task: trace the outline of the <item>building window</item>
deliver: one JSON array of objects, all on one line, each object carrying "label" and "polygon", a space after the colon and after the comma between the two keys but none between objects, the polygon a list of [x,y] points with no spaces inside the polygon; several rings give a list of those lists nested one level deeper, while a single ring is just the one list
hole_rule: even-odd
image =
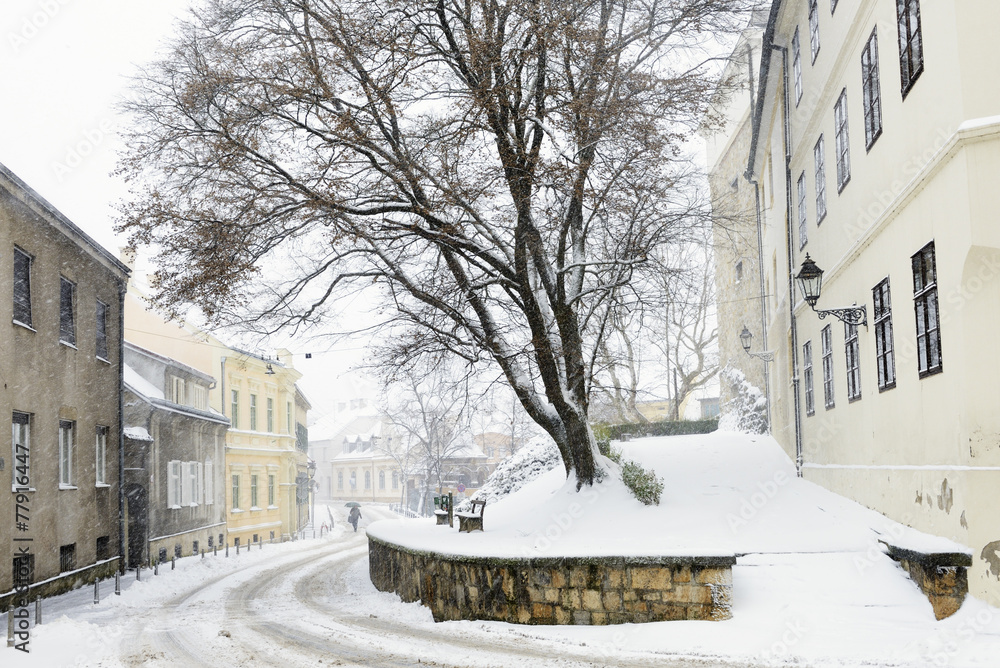
[{"label": "building window", "polygon": [[838,193],[844,188],[850,179],[850,167],[849,144],[846,87],[842,92],[835,106],[834,115],[837,170]]},{"label": "building window", "polygon": [[818,0],[808,0],[809,4],[809,14],[808,18],[809,22],[810,42],[812,62],[814,63],[820,49],[819,23],[818,16]]},{"label": "building window", "polygon": [[931,242],[911,258],[912,262],[914,291],[914,302],[916,321],[918,364],[918,370],[921,378],[942,371],[940,332],[934,242]]},{"label": "building window", "polygon": [[13,301],[13,320],[17,322],[30,327],[32,323],[30,279],[32,257],[20,249],[15,247],[13,260],[14,270]]},{"label": "building window", "polygon": [[73,482],[73,459],[74,433],[75,423],[71,421],[65,421],[61,420],[59,423],[59,480],[60,486],[72,486]]},{"label": "building window", "polygon": [[384,490],[385,488],[385,472],[383,471],[379,471],[379,482],[378,480],[380,490]]},{"label": "building window", "polygon": [[60,572],[66,572],[74,570],[76,566],[75,561],[75,543],[72,544],[60,546]]},{"label": "building window", "polygon": [[735,277],[737,283],[741,282],[743,278],[743,263],[741,259],[735,266]]},{"label": "building window", "polygon": [[251,474],[250,479],[251,507],[251,509],[255,509],[259,507],[258,500],[258,475],[254,474]]},{"label": "building window", "polygon": [[198,506],[201,495],[201,462],[185,462],[186,472],[183,504],[189,506]]},{"label": "building window", "polygon": [[104,426],[96,426],[96,442],[95,446],[96,454],[96,485],[107,485],[106,470],[107,440],[108,432],[108,427]]},{"label": "building window", "polygon": [[813,370],[811,341],[806,341],[803,346],[803,360],[805,404],[807,416],[814,415],[815,411]]},{"label": "building window", "polygon": [[862,84],[865,128],[866,148],[868,151],[882,132],[880,89],[878,65],[877,31],[874,28],[862,52],[861,60],[862,72]]},{"label": "building window", "polygon": [[188,385],[190,405],[197,409],[204,410],[208,410],[207,393],[206,388],[202,385],[192,383]]},{"label": "building window", "polygon": [[168,461],[167,498],[167,502],[168,508],[179,508],[181,501],[181,462],[177,460]]},{"label": "building window", "polygon": [[803,91],[802,82],[801,50],[798,26],[796,27],[792,42],[792,52],[793,76],[795,100],[796,107],[801,100]]},{"label": "building window", "polygon": [[350,474],[350,486],[352,490],[355,490],[357,486],[357,478],[356,471],[352,471]]},{"label": "building window", "polygon": [[214,505],[214,497],[215,493],[214,486],[214,462],[210,459],[206,459],[203,469],[204,471],[204,501],[205,505]]},{"label": "building window", "polygon": [[822,133],[814,147],[814,166],[816,186],[816,209],[817,225],[819,225],[825,217],[827,212],[826,205],[825,172],[825,147]]},{"label": "building window", "polygon": [[257,394],[250,394],[250,431],[257,431]]},{"label": "building window", "polygon": [[239,509],[240,503],[240,474],[231,474],[232,496],[232,509]]},{"label": "building window", "polygon": [[897,15],[898,37],[900,56],[901,90],[904,99],[923,70],[923,57],[919,5],[918,0],[896,0]]},{"label": "building window", "polygon": [[239,394],[238,390],[231,390],[231,419],[232,429],[239,429]]},{"label": "building window", "polygon": [[176,377],[171,377],[171,399],[174,403],[182,405],[185,404],[185,383],[183,379]]},{"label": "building window", "polygon": [[107,335],[107,320],[108,306],[99,300],[96,303],[96,356],[101,359],[107,361],[109,357]]},{"label": "building window", "polygon": [[399,483],[399,475],[398,471],[392,471],[392,489],[398,489]]},{"label": "building window", "polygon": [[878,386],[880,391],[895,387],[895,377],[892,321],[889,281],[887,277],[872,290],[873,294],[874,309],[873,318],[875,333]]},{"label": "building window", "polygon": [[368,491],[371,487],[371,471],[365,471],[364,481],[364,489]]},{"label": "building window", "polygon": [[268,476],[268,503],[269,507],[276,507],[275,498],[275,476],[272,474]]},{"label": "building window", "polygon": [[199,541],[195,539],[192,543],[192,554],[194,555],[198,555],[199,553]]},{"label": "building window", "polygon": [[60,342],[75,346],[76,342],[75,331],[75,284],[64,277],[60,277],[60,323],[59,338]]},{"label": "building window", "polygon": [[832,332],[831,325],[827,325],[821,331],[821,347],[823,372],[824,404],[825,408],[829,409],[834,407],[833,363],[832,356]]},{"label": "building window", "polygon": [[343,471],[338,471],[337,476],[337,490],[343,490],[344,486],[344,480]]},{"label": "building window", "polygon": [[12,488],[31,488],[30,469],[30,415],[25,413],[12,412]]},{"label": "building window", "polygon": [[804,170],[797,181],[798,220],[799,242],[800,249],[804,248],[808,241],[807,230],[806,184]]},{"label": "building window", "polygon": [[857,325],[852,325],[845,322],[845,350],[847,370],[847,392],[849,402],[862,398],[861,397],[859,350],[858,329]]},{"label": "building window", "polygon": [[101,561],[106,560],[111,558],[110,541],[110,536],[101,536],[96,539],[96,548],[95,552],[97,561]]},{"label": "building window", "polygon": [[266,410],[267,432],[270,433],[274,433],[274,400],[271,396],[266,399]]}]

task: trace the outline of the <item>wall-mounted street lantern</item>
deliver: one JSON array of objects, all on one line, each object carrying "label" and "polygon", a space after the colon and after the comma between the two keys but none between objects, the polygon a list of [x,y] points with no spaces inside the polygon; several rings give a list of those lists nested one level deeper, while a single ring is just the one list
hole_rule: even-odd
[{"label": "wall-mounted street lantern", "polygon": [[810,257],[807,253],[796,279],[799,285],[803,298],[818,315],[820,319],[824,319],[827,315],[832,315],[849,325],[862,325],[868,327],[866,307],[863,303],[860,307],[855,303],[852,307],[846,308],[823,310],[816,309],[815,306],[821,294],[823,272]]},{"label": "wall-mounted street lantern", "polygon": [[743,349],[749,356],[761,359],[765,362],[772,362],[774,358],[774,353],[770,351],[759,352],[759,353],[750,352],[750,349],[753,336],[752,334],[746,326],[744,326],[740,335],[739,336]]}]

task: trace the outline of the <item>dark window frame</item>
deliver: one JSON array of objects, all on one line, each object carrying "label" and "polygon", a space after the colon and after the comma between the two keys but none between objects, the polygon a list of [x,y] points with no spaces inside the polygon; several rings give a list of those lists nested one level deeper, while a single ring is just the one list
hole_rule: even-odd
[{"label": "dark window frame", "polygon": [[[923,378],[943,371],[943,361],[941,340],[939,303],[938,299],[935,242],[931,241],[910,258],[913,272],[914,300],[914,310],[916,331],[917,363],[919,377]],[[936,355],[936,364],[932,362]]]},{"label": "dark window frame", "polygon": [[31,270],[34,260],[33,256],[15,245],[14,250],[13,273],[13,321],[30,328],[33,326],[32,319],[31,296]]},{"label": "dark window frame", "polygon": [[77,340],[76,335],[76,284],[64,276],[60,276],[60,297],[59,306],[60,310],[59,327],[59,342],[75,348]]},{"label": "dark window frame", "polygon": [[803,94],[802,77],[801,52],[801,44],[799,34],[799,28],[797,25],[792,40],[793,81],[795,97],[795,107],[799,105]]},{"label": "dark window frame", "polygon": [[901,95],[904,100],[924,69],[924,60],[920,9],[918,0],[897,0],[896,4],[897,20],[897,35],[898,39],[901,85]]},{"label": "dark window frame", "polygon": [[808,16],[810,39],[811,59],[811,63],[814,64],[821,48],[819,32],[818,0],[808,0]]},{"label": "dark window frame", "polygon": [[894,388],[896,384],[896,372],[895,368],[890,286],[889,278],[887,277],[872,289],[873,297],[873,326],[875,331],[877,379],[880,392]]},{"label": "dark window frame", "polygon": [[817,226],[819,226],[825,218],[827,214],[825,167],[825,146],[824,135],[821,133],[814,147],[814,166],[816,186],[816,208]]},{"label": "dark window frame", "polygon": [[835,391],[834,384],[832,336],[832,326],[828,324],[821,331],[821,349],[823,376],[824,398],[824,407],[828,410],[835,407]]},{"label": "dark window frame", "polygon": [[797,201],[799,245],[800,251],[808,244],[807,216],[806,189],[805,173],[803,169],[797,181]]},{"label": "dark window frame", "polygon": [[858,330],[858,325],[845,323],[845,357],[847,373],[847,391],[849,403],[862,399],[860,371],[860,356]]},{"label": "dark window frame", "polygon": [[837,168],[838,195],[850,181],[851,175],[849,138],[849,128],[847,108],[847,96],[845,87],[838,98],[834,108],[835,134],[835,144]]},{"label": "dark window frame", "polygon": [[109,306],[99,299],[96,302],[96,316],[95,335],[96,339],[95,350],[96,357],[104,361],[109,361],[109,353],[107,331],[107,318]]},{"label": "dark window frame", "polygon": [[862,82],[862,92],[865,128],[866,151],[870,151],[875,142],[882,135],[882,123],[879,66],[877,32],[877,26],[872,32],[861,54]]},{"label": "dark window frame", "polygon": [[811,341],[806,341],[803,345],[803,372],[805,401],[806,415],[811,416],[815,414],[814,377],[812,356]]}]

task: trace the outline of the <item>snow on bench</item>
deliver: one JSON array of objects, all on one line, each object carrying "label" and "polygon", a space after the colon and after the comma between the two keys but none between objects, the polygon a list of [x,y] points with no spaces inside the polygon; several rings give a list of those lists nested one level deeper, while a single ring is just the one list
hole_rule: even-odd
[{"label": "snow on bench", "polygon": [[961,606],[968,591],[968,579],[967,570],[972,564],[972,554],[962,546],[949,540],[934,536],[929,536],[905,527],[889,536],[877,531],[878,541],[886,546],[886,554],[900,565],[930,601],[937,621],[953,615]]},{"label": "snow on bench", "polygon": [[[454,515],[459,518],[459,532],[470,532],[477,529],[483,532],[483,513],[486,504],[486,500],[471,500],[472,509],[471,512],[459,512]],[[476,510],[478,505],[479,510],[477,514]]]}]

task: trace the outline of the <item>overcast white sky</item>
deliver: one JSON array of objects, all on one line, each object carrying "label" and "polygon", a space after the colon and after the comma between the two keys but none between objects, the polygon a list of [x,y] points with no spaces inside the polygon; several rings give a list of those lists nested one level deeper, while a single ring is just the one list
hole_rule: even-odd
[{"label": "overcast white sky", "polygon": [[[113,233],[113,204],[125,194],[124,184],[111,176],[120,144],[116,132],[123,121],[116,113],[115,104],[139,65],[150,62],[172,32],[175,19],[186,13],[190,0],[1,0],[0,11],[0,161],[113,254],[125,242]],[[288,345],[296,355],[295,366],[305,374],[301,384],[319,413],[328,401],[372,392],[340,374],[364,352],[357,346],[345,353],[324,352],[327,346],[300,342]],[[304,352],[313,352],[313,359],[305,360]]]}]

